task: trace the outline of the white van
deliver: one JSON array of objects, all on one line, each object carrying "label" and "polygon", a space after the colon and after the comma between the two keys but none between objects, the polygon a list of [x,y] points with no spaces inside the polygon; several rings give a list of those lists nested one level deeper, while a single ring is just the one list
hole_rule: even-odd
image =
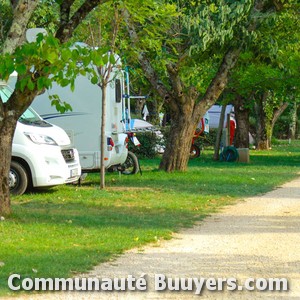
[{"label": "white van", "polygon": [[[73,146],[78,149],[81,167],[85,171],[95,171],[100,169],[101,165],[101,150],[100,152],[101,136],[102,102],[102,92],[100,87],[96,84],[92,84],[88,76],[78,75],[74,83],[75,88],[73,93],[69,87],[62,87],[53,82],[51,89],[36,97],[32,105],[35,110],[45,119],[54,124],[63,128],[68,134]],[[125,126],[124,122],[126,113],[125,111],[124,86],[123,74],[119,66],[113,69],[111,76],[111,81],[108,85],[107,89],[106,110],[106,118],[105,137],[106,143],[104,157],[104,164],[106,168],[124,163],[128,154],[127,143],[128,139],[125,130]],[[52,106],[48,95],[58,95],[61,100],[71,105],[72,111],[60,113]]]},{"label": "white van", "polygon": [[[23,194],[28,188],[45,187],[53,186],[77,181],[80,177],[81,173],[81,168],[78,153],[76,149],[70,146],[70,140],[68,136],[62,129],[43,120],[32,108],[28,108],[19,119],[15,130],[12,147],[12,155],[9,179],[10,192],[14,194]],[[6,102],[13,92],[6,83],[0,81],[0,96],[3,102]]]}]

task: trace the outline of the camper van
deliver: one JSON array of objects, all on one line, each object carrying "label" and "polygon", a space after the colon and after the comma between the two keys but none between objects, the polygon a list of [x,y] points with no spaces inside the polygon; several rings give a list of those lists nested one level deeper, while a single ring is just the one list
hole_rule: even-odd
[{"label": "camper van", "polygon": [[[73,146],[78,150],[82,169],[87,172],[99,170],[101,166],[101,154],[100,150],[101,138],[102,94],[101,88],[96,84],[92,84],[88,75],[79,75],[75,80],[75,88],[73,92],[69,87],[61,87],[54,83],[51,89],[36,97],[32,105],[35,110],[46,120],[64,129],[67,133]],[[125,162],[128,154],[127,144],[128,138],[125,132],[124,120],[125,112],[125,105],[123,96],[124,90],[124,83],[123,74],[120,70],[120,66],[116,66],[111,75],[111,81],[108,85],[107,89],[106,112],[106,120],[105,137],[106,143],[104,157],[104,162],[105,168],[122,164]],[[51,106],[49,95],[58,95],[60,100],[65,102],[71,105],[72,111],[61,113],[57,111],[55,107]]]},{"label": "camper van", "polygon": [[[53,186],[67,183],[76,182],[80,177],[81,173],[81,169],[78,152],[75,148],[70,146],[70,140],[67,134],[60,128],[44,121],[30,106],[18,120],[13,139],[11,164],[9,176],[10,193],[15,194],[23,194],[28,188],[45,187]],[[2,101],[6,102],[12,94],[12,89],[4,82],[0,81],[0,96]]]}]

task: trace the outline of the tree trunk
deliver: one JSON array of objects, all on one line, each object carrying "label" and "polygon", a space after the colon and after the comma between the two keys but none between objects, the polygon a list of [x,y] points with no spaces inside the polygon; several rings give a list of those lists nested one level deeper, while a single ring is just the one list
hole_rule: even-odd
[{"label": "tree trunk", "polygon": [[250,109],[246,107],[246,99],[239,95],[238,94],[234,102],[235,112],[236,127],[235,136],[235,147],[240,148],[249,148],[249,128],[250,130],[249,119]]},{"label": "tree trunk", "polygon": [[101,130],[101,146],[100,144],[101,149],[101,153],[100,158],[101,162],[100,171],[100,188],[103,189],[105,188],[105,174],[104,157],[104,153],[106,142],[105,138],[106,114],[106,89],[107,85],[105,84],[101,86],[102,92],[102,103]]},{"label": "tree trunk", "polygon": [[192,139],[196,128],[196,125],[194,121],[192,121],[188,115],[184,113],[180,114],[173,115],[171,123],[170,133],[168,139],[167,145],[160,164],[160,169],[169,172],[176,170],[182,171],[186,171],[188,162]]},{"label": "tree trunk", "polygon": [[9,31],[7,37],[4,42],[2,50],[3,53],[13,53],[16,48],[21,44],[22,44],[25,39],[24,32],[30,18],[40,1],[38,0],[30,0],[32,1],[24,0],[14,1],[13,10],[13,21]]},{"label": "tree trunk", "polygon": [[[12,144],[12,140],[15,128],[18,118],[30,105],[38,92],[36,84],[35,89],[29,90],[27,86],[24,90],[15,90],[9,101],[4,104],[0,101],[0,151],[1,155],[0,168],[0,215],[6,215],[10,213],[10,199],[8,177],[10,166]],[[40,1],[36,0],[17,0],[11,2],[13,9],[13,21],[8,32],[1,49],[0,54],[12,54],[18,46],[24,42],[25,33],[29,19]],[[61,18],[58,31],[56,35],[61,42],[67,41],[75,29],[87,15],[91,11],[97,6],[109,0],[90,0],[84,2],[76,12],[69,18],[68,12],[75,1],[62,1],[61,5],[66,9],[61,11]],[[46,72],[43,76],[47,76]]]},{"label": "tree trunk", "polygon": [[4,216],[9,215],[11,211],[10,204],[9,178],[10,165],[11,159],[12,143],[16,122],[15,120],[11,119],[11,117],[4,117],[0,123],[0,137],[1,135],[0,144],[1,161],[0,168],[0,216]]},{"label": "tree trunk", "polygon": [[[237,48],[229,48],[225,54],[214,77],[212,79],[202,98],[194,86],[186,86],[180,76],[180,66],[186,57],[185,53],[178,56],[177,63],[173,62],[169,62],[166,66],[168,75],[168,80],[171,86],[170,88],[162,83],[159,75],[154,68],[146,52],[139,52],[137,59],[138,59],[147,79],[159,96],[161,96],[166,106],[170,109],[171,121],[171,130],[168,143],[159,168],[168,172],[176,170],[183,171],[187,169],[192,138],[197,125],[208,109],[216,102],[226,86],[230,71],[235,65],[240,53],[242,45]],[[137,46],[140,42],[135,25],[130,16],[129,12],[125,9],[124,16],[127,27],[133,46]]]},{"label": "tree trunk", "polygon": [[240,49],[229,49],[225,55],[214,78],[212,80],[203,97],[200,100],[198,91],[192,86],[188,88],[184,86],[184,85],[180,78],[179,72],[176,66],[171,64],[167,65],[170,81],[172,84],[172,90],[165,97],[165,103],[170,107],[171,121],[171,130],[168,143],[160,164],[160,168],[168,172],[176,170],[183,171],[187,169],[192,138],[195,130],[200,120],[206,112],[217,100],[226,86],[228,80],[229,72],[234,66],[240,54]]},{"label": "tree trunk", "polygon": [[291,118],[291,122],[289,128],[289,138],[293,140],[296,138],[297,120],[297,114],[298,106],[296,101],[294,101],[293,106],[291,110],[290,116]]},{"label": "tree trunk", "polygon": [[138,100],[134,101],[134,111],[137,116],[138,114],[139,119],[140,118],[144,117],[142,115],[142,111],[143,107],[146,102],[146,100],[144,99],[136,99]]},{"label": "tree trunk", "polygon": [[259,97],[255,103],[256,123],[256,149],[259,150],[268,150],[269,148],[269,143],[267,133],[267,118],[266,114],[264,110],[264,104],[268,95],[267,91],[261,96]]},{"label": "tree trunk", "polygon": [[218,161],[219,159],[219,153],[221,141],[222,134],[224,126],[225,115],[226,109],[226,105],[223,105],[221,111],[219,123],[217,135],[215,145],[213,160]]},{"label": "tree trunk", "polygon": [[287,102],[280,104],[280,107],[274,110],[272,120],[270,122],[269,127],[269,131],[267,132],[268,138],[268,142],[270,148],[271,146],[271,141],[273,133],[273,129],[278,119],[282,114],[288,106],[290,104]]},{"label": "tree trunk", "polygon": [[281,103],[281,105],[275,109],[272,110],[272,115],[268,117],[265,111],[266,102],[269,96],[269,91],[266,91],[262,96],[258,98],[255,104],[255,109],[257,122],[256,135],[256,146],[258,150],[269,150],[271,146],[271,140],[274,126],[277,120],[287,107],[289,103]]}]

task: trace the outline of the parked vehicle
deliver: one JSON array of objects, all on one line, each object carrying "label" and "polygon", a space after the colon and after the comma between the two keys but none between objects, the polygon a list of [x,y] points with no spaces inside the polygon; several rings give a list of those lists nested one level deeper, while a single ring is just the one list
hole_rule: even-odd
[{"label": "parked vehicle", "polygon": [[[23,194],[28,188],[46,187],[75,182],[80,178],[81,170],[78,153],[76,149],[70,145],[70,140],[67,134],[60,128],[45,121],[30,107],[23,114],[19,119],[15,130],[12,147],[12,154],[9,178],[10,193],[15,194]],[[12,94],[12,90],[6,82],[0,82],[0,96],[2,101],[6,102]]]},{"label": "parked vehicle", "polygon": [[[88,75],[79,75],[75,80],[75,88],[73,93],[69,87],[61,87],[54,83],[51,89],[44,93],[36,97],[32,105],[35,110],[45,119],[58,126],[62,127],[67,133],[71,141],[72,145],[78,149],[81,166],[84,171],[95,171],[100,169],[101,165],[101,154],[100,150],[101,130],[101,120],[102,112],[101,103],[102,95],[101,88],[96,84],[92,84]],[[124,83],[123,74],[118,64],[114,69],[111,75],[111,81],[108,85],[107,89],[106,122],[105,135],[107,143],[105,148],[104,159],[104,163],[106,168],[124,163],[128,154],[127,143],[128,139],[125,131],[124,118],[125,114]],[[61,101],[64,101],[71,105],[72,111],[61,114],[50,104],[49,95],[58,95]]]}]

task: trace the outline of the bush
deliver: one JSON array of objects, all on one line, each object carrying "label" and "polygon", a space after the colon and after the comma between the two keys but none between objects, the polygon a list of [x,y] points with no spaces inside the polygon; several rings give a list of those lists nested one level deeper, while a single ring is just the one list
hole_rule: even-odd
[{"label": "bush", "polygon": [[[167,126],[160,129],[163,136],[163,139],[158,136],[153,132],[148,131],[146,132],[137,132],[135,135],[139,141],[141,145],[136,147],[132,142],[129,142],[128,147],[129,151],[133,152],[140,158],[154,158],[158,155],[157,149],[160,147],[165,147],[170,133],[170,128],[171,127]],[[217,131],[216,129],[211,129],[209,134],[196,139],[195,143],[200,149],[205,148],[209,148],[214,147]]]},{"label": "bush", "polygon": [[282,139],[286,139],[289,135],[290,118],[287,116],[281,116],[277,121],[274,126],[273,131],[273,135],[275,138]]},{"label": "bush", "polygon": [[217,129],[210,129],[208,134],[201,135],[201,137],[200,137],[195,140],[195,144],[199,147],[201,148],[199,149],[206,148],[210,148],[215,146],[215,144],[217,133]]},{"label": "bush", "polygon": [[160,138],[153,132],[139,132],[135,134],[141,145],[140,146],[136,146],[131,142],[129,142],[128,147],[129,151],[131,151],[135,153],[139,158],[153,158],[157,155],[157,151],[156,148],[159,143],[160,145]]}]

